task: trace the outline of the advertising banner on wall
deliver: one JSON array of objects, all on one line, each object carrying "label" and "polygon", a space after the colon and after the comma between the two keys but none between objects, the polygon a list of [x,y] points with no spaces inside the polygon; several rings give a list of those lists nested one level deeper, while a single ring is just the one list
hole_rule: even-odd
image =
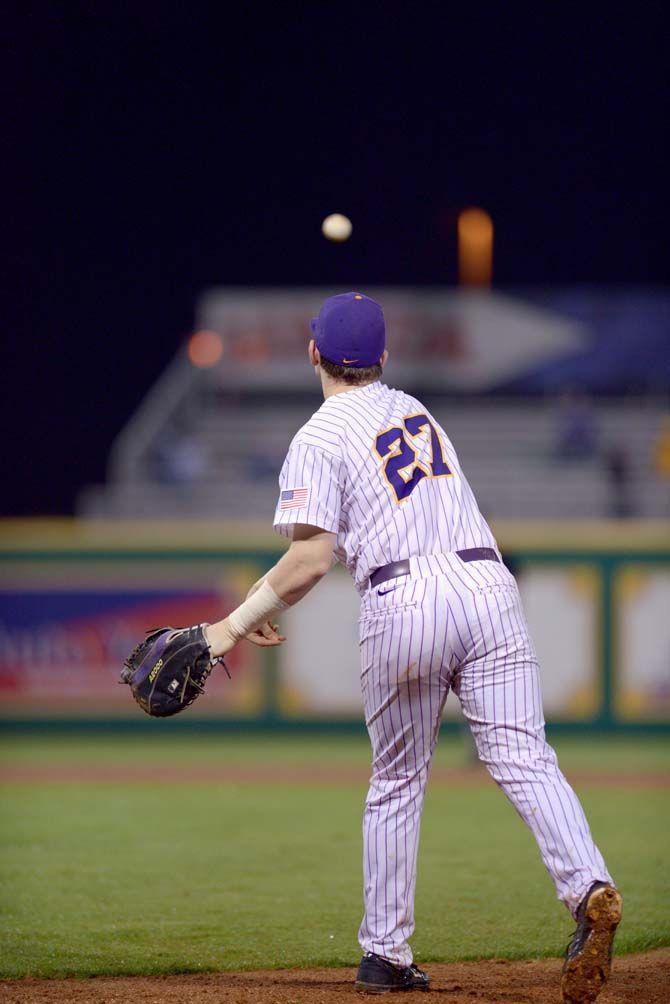
[{"label": "advertising banner on wall", "polygon": [[545,716],[549,718],[578,720],[590,718],[597,713],[602,701],[602,679],[599,671],[601,580],[597,568],[592,565],[572,565],[538,564],[523,569],[519,576],[519,586],[528,623],[539,661]]},{"label": "advertising banner on wall", "polygon": [[[42,546],[21,546],[8,536],[0,553],[0,722],[69,719],[148,721],[118,680],[123,661],[147,630],[163,625],[181,626],[219,619],[240,602],[251,584],[275,562],[282,549],[273,536],[256,549],[248,539],[213,528],[193,528],[189,538],[155,527],[152,535],[106,523],[103,532],[60,529],[44,535]],[[513,558],[525,611],[539,660],[545,713],[548,722],[605,727],[631,724],[664,727],[670,720],[670,555],[659,550],[617,551],[615,536],[608,549],[590,545],[568,548],[559,540],[553,550],[532,543],[509,545],[506,552]],[[359,598],[346,571],[336,566],[303,601],[280,618],[287,641],[280,649],[262,650],[244,641],[229,656],[232,680],[215,669],[205,694],[181,720],[233,720],[265,725],[320,722],[363,723],[359,657]],[[457,698],[447,700],[445,718],[461,719]]]},{"label": "advertising banner on wall", "polygon": [[[117,685],[124,659],[150,628],[165,625],[180,626],[219,619],[225,611],[238,604],[252,578],[241,568],[227,568],[224,582],[220,565],[161,564],[153,568],[143,563],[123,564],[67,561],[16,569],[13,586],[0,589],[0,716],[44,715],[129,716],[142,715],[126,686]],[[230,682],[220,669],[213,670],[205,697],[198,702],[198,715],[253,716],[262,710],[263,694],[258,650],[251,645],[238,646],[229,659],[233,678]]]},{"label": "advertising banner on wall", "polygon": [[649,719],[670,721],[670,568],[649,569],[642,566],[632,565],[620,570],[615,580],[615,605],[618,642],[615,669],[616,710],[619,717],[629,720]]}]

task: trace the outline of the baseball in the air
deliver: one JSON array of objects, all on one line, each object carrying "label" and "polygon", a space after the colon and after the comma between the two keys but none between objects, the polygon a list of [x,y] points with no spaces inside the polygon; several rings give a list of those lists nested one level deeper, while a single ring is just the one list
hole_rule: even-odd
[{"label": "baseball in the air", "polygon": [[350,236],[352,232],[352,224],[348,217],[337,212],[326,217],[322,224],[322,234],[329,240],[335,242],[342,242],[347,240]]}]

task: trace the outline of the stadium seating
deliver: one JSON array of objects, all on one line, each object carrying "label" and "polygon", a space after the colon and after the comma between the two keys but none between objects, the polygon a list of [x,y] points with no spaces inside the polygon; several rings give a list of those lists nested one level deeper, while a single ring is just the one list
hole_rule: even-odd
[{"label": "stadium seating", "polygon": [[[164,414],[160,423],[141,414],[126,428],[113,454],[108,485],[86,489],[81,495],[79,509],[83,515],[131,517],[188,515],[192,516],[269,519],[274,509],[278,472],[292,436],[320,402],[316,395],[307,395],[301,403],[290,397],[227,394],[220,392],[194,395],[179,406],[177,423],[174,414]],[[610,400],[593,405],[599,444],[593,456],[585,459],[563,459],[556,454],[558,407],[553,400],[512,399],[492,400],[432,397],[424,400],[450,436],[485,514],[500,518],[598,517],[615,514],[615,499],[605,457],[615,447],[626,455],[627,514],[646,517],[670,516],[670,487],[653,472],[653,445],[665,410],[661,401]]]}]

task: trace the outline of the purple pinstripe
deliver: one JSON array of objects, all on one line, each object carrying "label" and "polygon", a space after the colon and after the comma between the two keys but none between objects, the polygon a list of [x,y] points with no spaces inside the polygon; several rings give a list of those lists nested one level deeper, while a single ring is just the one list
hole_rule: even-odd
[{"label": "purple pinstripe", "polygon": [[[403,965],[410,964],[418,844],[425,789],[447,694],[452,688],[470,725],[479,756],[534,835],[559,897],[573,913],[593,880],[611,880],[589,830],[581,805],[559,770],[554,752],[545,741],[538,667],[514,579],[502,564],[489,561],[464,563],[452,552],[469,547],[496,547],[447,436],[433,419],[452,477],[424,478],[400,506],[394,500],[373,447],[379,431],[398,425],[406,415],[428,413],[416,399],[377,383],[329,398],[295,436],[280,475],[280,489],[307,488],[310,494],[304,506],[275,512],[276,530],[290,536],[293,523],[314,524],[336,535],[335,556],[349,568],[361,597],[361,680],[366,721],[372,747],[372,772],[363,821],[365,911],[359,934],[362,947]],[[411,561],[411,575],[383,584],[383,591],[367,588],[370,570],[408,556]],[[413,444],[424,469],[431,461],[428,443]]]}]

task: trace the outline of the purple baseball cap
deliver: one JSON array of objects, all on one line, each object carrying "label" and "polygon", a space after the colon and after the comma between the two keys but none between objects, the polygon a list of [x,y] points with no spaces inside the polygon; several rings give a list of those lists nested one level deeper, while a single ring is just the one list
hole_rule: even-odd
[{"label": "purple baseball cap", "polygon": [[350,292],[333,296],[324,301],[317,317],[311,320],[310,325],[317,347],[324,358],[335,364],[355,368],[364,368],[378,364],[385,348],[385,324],[382,308],[376,301],[360,293]]}]

